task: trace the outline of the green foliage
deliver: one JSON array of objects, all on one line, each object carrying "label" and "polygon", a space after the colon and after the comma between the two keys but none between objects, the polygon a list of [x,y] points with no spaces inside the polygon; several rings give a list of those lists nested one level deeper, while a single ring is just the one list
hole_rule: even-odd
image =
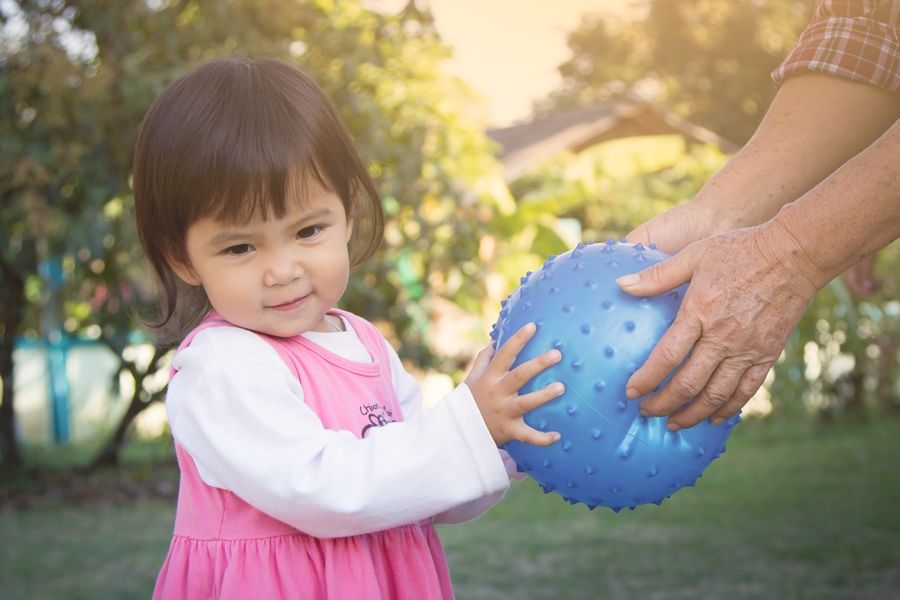
[{"label": "green foliage", "polygon": [[[492,234],[503,240],[492,265],[503,281],[500,299],[516,287],[521,273],[538,268],[547,254],[563,253],[578,241],[619,239],[637,225],[693,196],[728,158],[711,145],[686,148],[680,137],[660,136],[609,141],[580,154],[556,157],[510,185],[520,208],[492,224]],[[895,243],[878,254],[877,273],[886,282],[879,292],[865,299],[854,298],[839,279],[834,281],[816,296],[775,367],[768,391],[774,414],[802,417],[834,418],[866,412],[895,415],[900,407],[900,307],[896,299],[900,276],[900,244]],[[564,220],[572,219],[578,228],[573,235],[565,235]]]},{"label": "green foliage", "polygon": [[[288,1],[180,2],[147,3],[137,0],[119,3],[81,2],[76,5],[19,2],[30,27],[28,38],[7,48],[3,83],[17,94],[9,99],[11,117],[3,125],[10,128],[9,170],[30,175],[3,178],[15,203],[3,215],[12,232],[35,231],[24,216],[31,210],[41,236],[51,240],[48,255],[66,254],[67,280],[80,286],[70,293],[68,330],[81,333],[92,322],[107,322],[110,313],[97,314],[98,308],[114,311],[128,302],[104,302],[115,282],[143,283],[141,272],[126,265],[140,265],[135,249],[128,179],[133,138],[145,108],[162,87],[198,62],[219,55],[274,56],[300,65],[327,89],[344,116],[386,199],[390,219],[385,252],[360,275],[366,286],[356,286],[348,304],[366,306],[368,315],[390,319],[403,334],[410,323],[390,308],[430,288],[425,275],[431,271],[452,272],[474,255],[479,227],[496,209],[490,195],[478,192],[478,180],[497,168],[482,129],[461,116],[460,106],[470,100],[466,89],[439,69],[449,52],[433,32],[428,16],[410,11],[388,16],[363,9],[357,2]],[[95,51],[76,61],[63,50],[61,37],[47,39],[37,33],[47,23],[60,21],[96,45]],[[84,289],[84,280],[95,281],[101,273],[108,279],[100,291]],[[391,278],[404,255],[408,284]],[[88,311],[78,301],[104,297]],[[142,285],[132,292],[143,298],[153,291]],[[5,249],[12,254],[17,243],[10,242]],[[457,202],[465,190],[469,202]]]},{"label": "green foliage", "polygon": [[573,57],[558,68],[563,80],[561,88],[539,105],[539,111],[546,112],[565,107],[582,106],[629,92],[645,93],[649,90],[658,95],[658,101],[684,116],[737,143],[743,143],[749,138],[775,93],[770,75],[791,49],[811,15],[813,2],[804,0],[776,0],[764,2],[733,2],[726,0],[648,0],[640,18],[632,21],[620,21],[598,15],[584,19],[582,25],[568,37]]},{"label": "green foliage", "polygon": [[900,244],[894,243],[879,253],[876,269],[885,284],[878,292],[864,299],[855,298],[840,280],[833,281],[818,294],[789,340],[781,360],[775,365],[774,378],[770,387],[775,409],[783,413],[798,415],[812,414],[829,419],[844,417],[860,417],[865,414],[894,415],[900,413],[900,303],[897,299],[900,282]]},{"label": "green foliage", "polygon": [[[385,200],[388,220],[383,252],[357,273],[343,304],[384,325],[385,332],[399,343],[401,354],[427,367],[436,363],[427,339],[430,302],[441,296],[471,307],[483,296],[477,276],[479,238],[495,215],[511,206],[508,192],[482,183],[500,172],[482,128],[464,117],[462,107],[473,99],[466,87],[440,70],[448,51],[435,33],[429,15],[416,10],[414,3],[393,16],[368,10],[356,1],[231,0],[80,2],[25,0],[2,5],[5,30],[0,56],[0,108],[1,257],[27,282],[22,331],[37,336],[49,315],[63,323],[67,334],[100,339],[121,355],[126,344],[147,336],[134,315],[147,315],[156,297],[136,242],[129,177],[132,150],[138,125],[149,103],[164,86],[201,61],[225,55],[275,57],[301,66],[330,93],[348,124]],[[132,375],[138,389],[130,415],[160,396],[149,371],[166,367],[163,360],[137,366],[122,358],[121,370]],[[51,294],[38,270],[40,262],[61,256],[65,282],[58,294]]]},{"label": "green foliage", "polygon": [[[776,92],[769,75],[788,54],[812,14],[812,1],[732,2],[725,0],[649,0],[636,20],[621,21],[601,16],[588,17],[568,38],[573,57],[559,67],[563,85],[536,108],[542,113],[591,103],[629,93],[652,94],[661,104],[737,143],[747,141]],[[784,413],[835,417],[867,409],[896,412],[900,394],[898,310],[895,299],[900,273],[896,243],[878,256],[878,270],[887,283],[880,292],[867,299],[855,299],[838,279],[820,292],[794,333],[775,369],[770,389],[774,410]],[[561,183],[552,176],[562,167],[556,163],[514,185],[514,193],[572,195],[593,194],[596,200],[573,212],[585,226],[585,238],[603,238],[608,233],[620,232],[692,196],[721,163],[721,156],[709,162],[696,155],[670,169],[617,181],[609,176],[622,170],[610,168],[601,180],[609,190],[598,189],[582,175],[573,178],[577,183]]]},{"label": "green foliage", "polygon": [[580,230],[575,236],[559,235],[550,239],[548,246],[532,247],[536,254],[565,251],[579,240],[602,241],[610,238],[619,239],[639,224],[692,196],[714,172],[724,164],[726,157],[713,146],[686,146],[681,136],[647,136],[605,142],[579,154],[564,154],[546,163],[511,184],[511,191],[518,200],[518,210],[501,220],[494,227],[503,234],[512,236],[535,223],[545,223],[549,229],[560,231],[558,218],[574,219]]},{"label": "green foliage", "polygon": [[[464,116],[473,97],[463,84],[441,71],[449,50],[436,35],[430,15],[410,4],[396,15],[366,10],[360,0],[120,0],[22,0],[0,3],[0,249],[4,327],[14,320],[21,332],[35,337],[50,317],[58,319],[68,334],[101,340],[122,355],[121,371],[132,375],[138,390],[132,405],[137,411],[161,396],[155,372],[166,367],[160,349],[150,364],[134,364],[124,358],[124,345],[148,338],[135,315],[147,315],[156,296],[137,246],[129,181],[132,149],[139,122],[151,100],[163,87],[201,61],[220,56],[276,57],[303,67],[328,91],[344,117],[381,192],[388,221],[382,252],[355,274],[343,306],[375,320],[414,364],[458,375],[495,317],[501,301],[525,271],[536,268],[547,254],[563,252],[578,241],[621,237],[636,225],[691,196],[726,159],[705,145],[686,148],[679,138],[632,139],[607,143],[577,156],[562,156],[507,187],[482,128]],[[583,104],[654,84],[662,99],[690,118],[734,140],[745,140],[774,91],[767,74],[785,54],[808,16],[808,2],[653,1],[641,20],[622,23],[590,18],[569,38],[574,57],[560,68],[565,84],[542,108]],[[893,262],[883,257],[880,266],[894,281],[875,300],[851,304],[823,293],[789,348],[773,383],[779,397],[806,395],[807,381],[792,374],[804,368],[802,349],[824,318],[830,336],[845,327],[843,346],[871,356],[863,389],[874,396],[894,394],[896,352],[880,340],[896,340],[896,310],[886,301],[897,283],[896,249]],[[448,303],[475,319],[454,324],[453,335],[472,343],[456,357],[442,351],[429,323]],[[40,263],[61,257],[64,276],[63,288],[54,296],[39,272]],[[24,313],[16,315],[7,290],[18,290]],[[854,324],[835,310],[844,303],[858,315]],[[837,380],[820,391],[830,399],[843,384]],[[835,341],[822,335],[814,339],[820,349]]]}]

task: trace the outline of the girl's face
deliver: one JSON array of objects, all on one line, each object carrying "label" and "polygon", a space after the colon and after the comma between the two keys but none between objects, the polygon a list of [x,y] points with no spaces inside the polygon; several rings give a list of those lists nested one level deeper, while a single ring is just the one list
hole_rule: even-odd
[{"label": "girl's face", "polygon": [[350,269],[348,249],[352,228],[339,197],[328,191],[318,190],[303,202],[294,202],[283,217],[264,220],[257,217],[243,225],[227,225],[212,218],[205,218],[192,223],[187,232],[186,247],[190,265],[173,264],[172,268],[186,284],[202,286],[213,308],[233,325],[265,334],[282,337],[292,336],[308,331],[328,331],[323,315],[341,298],[347,287]]}]

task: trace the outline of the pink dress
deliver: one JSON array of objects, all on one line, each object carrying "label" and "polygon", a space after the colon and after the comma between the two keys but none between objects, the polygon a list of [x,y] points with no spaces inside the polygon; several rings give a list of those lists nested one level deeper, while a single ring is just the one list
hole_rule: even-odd
[{"label": "pink dress", "polygon": [[[420,522],[373,533],[330,539],[312,537],[255,509],[232,492],[205,484],[188,452],[176,443],[176,452],[181,474],[178,502],[172,543],[154,588],[153,599],[344,599],[423,600],[453,597],[448,568],[438,536],[430,522]],[[317,413],[325,428],[350,430],[360,438],[371,427],[403,419],[392,384],[388,359],[380,333],[368,322],[349,313],[337,311],[350,323],[373,359],[372,364],[349,361],[299,336],[289,339],[264,336],[303,385],[305,402]],[[216,318],[205,321],[186,338],[181,347],[188,346],[201,329],[228,324]],[[335,397],[349,400],[341,403],[329,402]]]}]

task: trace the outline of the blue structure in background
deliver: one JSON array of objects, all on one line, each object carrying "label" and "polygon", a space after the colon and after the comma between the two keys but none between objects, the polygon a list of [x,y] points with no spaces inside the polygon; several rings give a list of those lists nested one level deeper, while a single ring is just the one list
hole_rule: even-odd
[{"label": "blue structure in background", "polygon": [[73,342],[63,328],[60,290],[63,280],[62,258],[55,257],[41,263],[39,271],[47,286],[47,292],[50,299],[45,308],[41,321],[41,327],[46,339],[48,376],[53,438],[55,443],[67,443],[70,438],[69,415],[69,388],[66,368],[68,351]]}]

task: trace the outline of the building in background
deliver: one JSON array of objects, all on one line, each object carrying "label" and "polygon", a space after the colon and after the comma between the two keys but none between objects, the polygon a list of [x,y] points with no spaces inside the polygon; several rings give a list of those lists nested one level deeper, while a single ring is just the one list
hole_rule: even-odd
[{"label": "building in background", "polygon": [[665,108],[650,102],[639,100],[621,99],[557,113],[522,124],[488,131],[488,136],[501,146],[499,156],[508,182],[514,181],[543,163],[564,152],[579,154],[601,143],[622,138],[679,134],[687,144],[713,144],[726,154],[734,153],[737,149],[736,145],[711,131],[681,118]]}]

